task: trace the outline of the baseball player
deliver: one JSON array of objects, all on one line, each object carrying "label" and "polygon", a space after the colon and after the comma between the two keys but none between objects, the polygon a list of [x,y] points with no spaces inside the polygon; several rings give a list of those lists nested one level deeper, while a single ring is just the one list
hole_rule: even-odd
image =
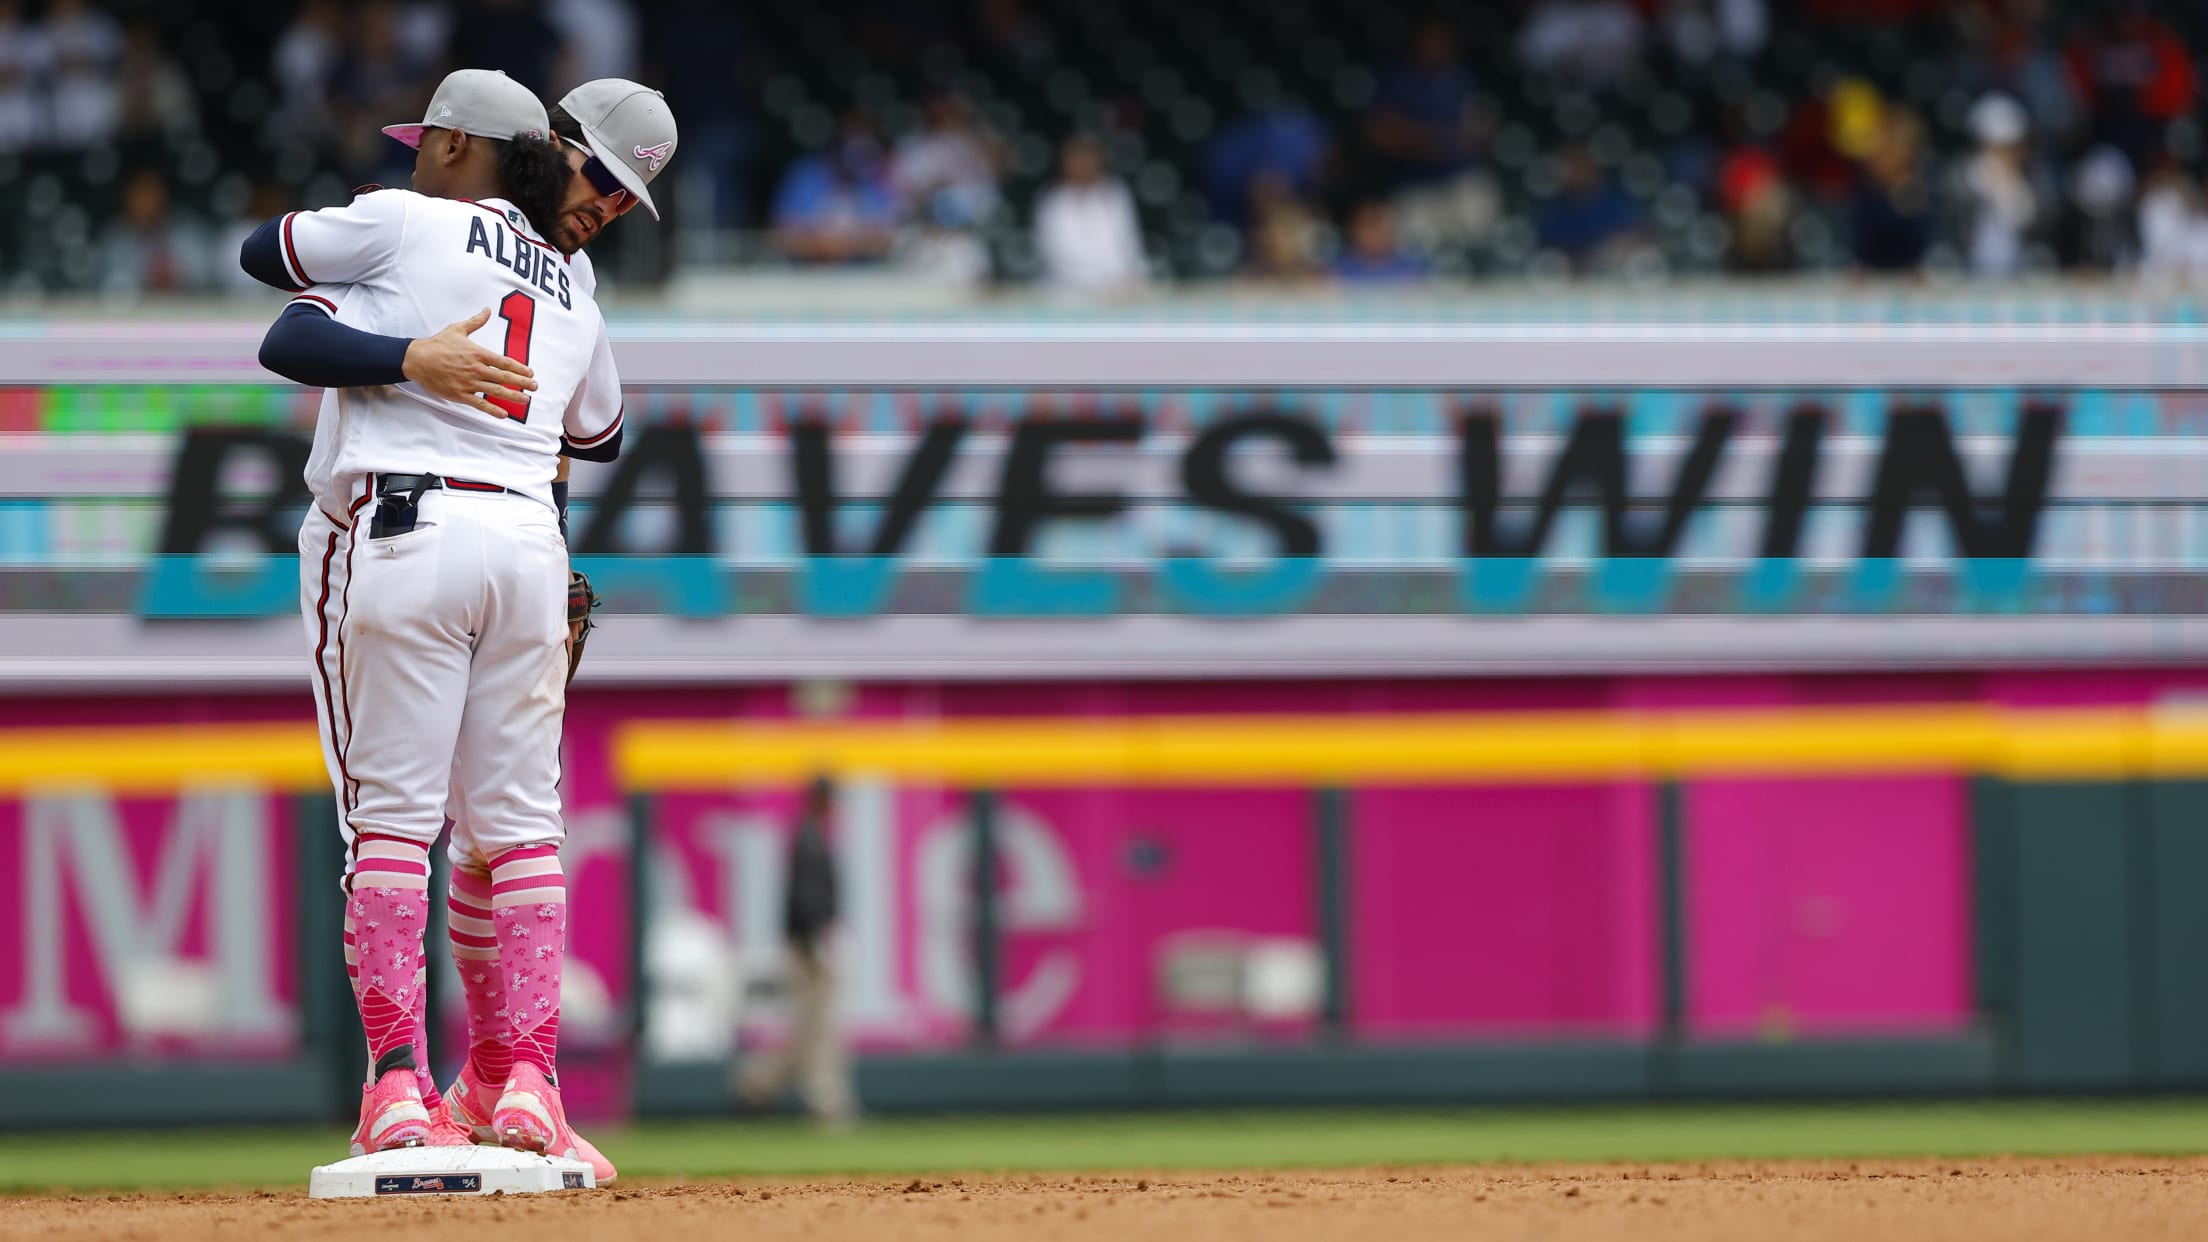
[{"label": "baseball player", "polygon": [[[429,850],[454,807],[454,853],[479,861],[487,876],[489,947],[506,990],[494,1014],[513,1061],[490,1107],[490,1126],[506,1145],[589,1160],[610,1181],[611,1167],[567,1126],[555,1081],[559,994],[566,919],[557,779],[565,681],[567,565],[549,482],[561,451],[610,456],[620,442],[620,386],[593,293],[533,222],[559,216],[573,175],[540,102],[502,74],[462,70],[442,82],[421,124],[385,130],[418,150],[413,191],[378,190],[342,208],[284,216],[257,231],[240,256],[248,271],[304,289],[264,343],[264,358],[302,368],[299,329],[317,315],[403,342],[379,373],[350,375],[338,364],[309,381],[328,384],[307,474],[315,499],[301,532],[303,605],[316,658],[317,706],[348,838],[348,943],[371,1061],[355,1153],[468,1138],[437,1125],[423,1091],[420,1004]],[[432,395],[416,379],[418,345],[442,340],[446,366],[460,365],[455,340],[479,330],[519,367],[477,364],[479,388],[464,401]],[[409,382],[388,383],[394,365]]]},{"label": "baseball player", "polygon": [[[670,159],[676,143],[675,125],[659,93],[622,79],[604,79],[580,86],[549,112],[550,126],[565,146],[575,176],[546,236],[571,257],[570,274],[585,285],[595,285],[583,245],[640,202],[657,218],[648,186]],[[431,1143],[455,1141],[455,1132],[486,1143],[499,1141],[490,1112],[513,1061],[496,1014],[506,986],[495,945],[488,864],[463,848],[473,833],[456,831],[448,854],[453,864],[448,900],[450,946],[466,997],[468,1055],[452,1088],[440,1096],[425,1067],[418,1079],[433,1123]],[[484,323],[478,316],[427,338],[386,337],[319,316],[300,316],[312,337],[263,360],[284,375],[310,385],[330,382],[325,370],[335,363],[355,368],[354,382],[412,383],[421,391],[480,409],[486,396],[532,377],[528,368],[477,344],[466,335]],[[566,617],[570,625],[569,678],[578,662],[593,600],[586,581],[575,574]],[[613,1181],[614,1168],[576,1134],[602,1185]],[[566,459],[563,455],[553,488],[564,531]],[[456,793],[448,814],[464,815],[466,800]]]}]

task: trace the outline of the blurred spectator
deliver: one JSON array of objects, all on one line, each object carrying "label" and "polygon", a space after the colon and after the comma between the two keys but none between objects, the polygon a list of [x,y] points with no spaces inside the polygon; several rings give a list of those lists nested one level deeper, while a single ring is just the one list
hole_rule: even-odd
[{"label": "blurred spectator", "polygon": [[2191,52],[2173,30],[2152,14],[2144,0],[2106,0],[2084,35],[2069,47],[2069,67],[2090,110],[2093,137],[2116,147],[2137,162],[2159,145],[2166,125],[2192,107],[2197,80]]},{"label": "blurred spectator", "polygon": [[2022,105],[2006,95],[1990,94],[1979,100],[1970,113],[1970,128],[1979,146],[1963,165],[1959,178],[1968,231],[1966,252],[1969,269],[1977,275],[2004,276],[2017,274],[2023,265],[2026,236],[2038,215],[2039,205],[2026,165],[2027,120]]},{"label": "blurred spectator", "polygon": [[47,71],[52,49],[43,29],[26,21],[20,0],[0,0],[0,154],[19,152],[44,146],[49,132],[47,108],[39,85]]},{"label": "blurred spectator", "polygon": [[1401,231],[1429,250],[1461,247],[1485,235],[1499,213],[1499,195],[1482,163],[1492,119],[1480,102],[1471,76],[1462,66],[1455,34],[1447,23],[1429,19],[1414,32],[1407,61],[1385,74],[1364,120],[1364,136],[1377,158],[1378,189],[1395,192],[1393,205]]},{"label": "blurred spectator", "polygon": [[125,31],[121,61],[117,70],[118,112],[117,134],[124,140],[164,138],[174,141],[186,138],[198,131],[197,103],[187,77],[163,47],[158,31],[149,21],[134,21]]},{"label": "blurred spectator", "polygon": [[265,178],[254,182],[241,214],[232,220],[216,240],[214,250],[219,281],[226,292],[243,296],[265,294],[266,288],[246,272],[235,259],[247,238],[264,222],[294,209],[297,205],[289,191],[279,182]]},{"label": "blurred spectator", "polygon": [[2141,275],[2151,283],[2161,285],[2196,282],[2208,269],[2208,213],[2204,213],[2199,180],[2175,161],[2165,158],[2160,162],[2139,199],[2137,224]]},{"label": "blurred spectator", "polygon": [[1966,41],[1966,56],[1959,78],[1963,87],[1979,95],[1996,92],[2013,96],[2023,107],[2041,149],[2065,149],[2077,138],[2083,114],[2076,81],[2049,36],[2045,0],[2002,0],[1958,8],[1958,23]]},{"label": "blurred spectator", "polygon": [[1537,232],[1540,245],[1569,259],[1576,270],[1584,270],[1606,257],[1604,252],[1632,240],[1643,222],[1637,204],[1606,177],[1585,146],[1568,147],[1559,158],[1560,190],[1538,213]]},{"label": "blurred spectator", "polygon": [[1770,21],[1766,0],[1664,0],[1661,19],[1672,54],[1683,64],[1699,68],[1722,58],[1748,62],[1760,54],[1769,37]]},{"label": "blurred spectator", "polygon": [[52,140],[59,149],[76,150],[104,143],[115,135],[121,115],[116,69],[122,55],[122,30],[113,17],[81,0],[49,0],[45,18],[46,35],[52,50]]},{"label": "blurred spectator", "polygon": [[1271,173],[1258,175],[1251,188],[1250,260],[1247,271],[1252,277],[1280,281],[1300,281],[1317,275],[1322,227],[1318,215],[1284,175]]},{"label": "blurred spectator", "polygon": [[474,0],[456,11],[447,53],[452,66],[501,70],[541,97],[558,98],[550,92],[565,47],[560,32],[546,15],[540,0]]},{"label": "blurred spectator", "polygon": [[1862,178],[1851,201],[1850,216],[1854,257],[1858,268],[1877,273],[1910,272],[1922,265],[1931,243],[1933,208],[1931,189],[1922,167],[1922,128],[1914,116],[1900,110],[1887,110],[1879,140],[1866,161]]},{"label": "blurred spectator", "polygon": [[335,137],[352,180],[406,184],[413,162],[411,153],[380,133],[381,126],[420,120],[432,85],[430,67],[407,52],[400,39],[400,13],[392,3],[370,0],[353,13],[350,39],[339,60],[331,91]]},{"label": "blurred spectator", "polygon": [[2069,210],[2064,220],[2060,248],[2065,266],[2111,272],[2131,271],[2139,265],[2139,247],[2133,209],[2135,175],[2131,163],[2119,150],[2103,145],[2089,150],[2075,167],[2070,184]]},{"label": "blurred spectator", "polygon": [[279,37],[272,52],[270,69],[280,103],[268,120],[272,137],[318,145],[334,134],[329,86],[345,53],[345,16],[337,0],[305,0],[292,22]]},{"label": "blurred spectator", "polygon": [[1001,151],[977,124],[963,98],[944,91],[931,97],[925,107],[925,125],[899,142],[892,161],[892,179],[907,215],[918,227],[908,258],[914,268],[942,281],[972,287],[986,283],[991,271],[990,252],[978,233],[999,212]]},{"label": "blurred spectator", "polygon": [[1474,81],[1461,63],[1454,33],[1448,24],[1437,19],[1424,22],[1413,35],[1407,60],[1384,74],[1364,121],[1365,138],[1378,157],[1383,188],[1390,190],[1449,178],[1469,168],[1479,154],[1473,129]]},{"label": "blurred spectator", "polygon": [[1637,66],[1641,57],[1644,28],[1640,13],[1626,0],[1536,0],[1520,32],[1517,49],[1521,63],[1535,72],[1564,75],[1586,85],[1607,84]]},{"label": "blurred spectator", "polygon": [[1222,128],[1212,140],[1204,158],[1203,187],[1215,219],[1240,227],[1249,224],[1253,214],[1252,191],[1261,178],[1277,181],[1298,199],[1316,200],[1331,152],[1331,138],[1324,124],[1308,110],[1297,104],[1274,103],[1244,116]]},{"label": "blurred spectator", "polygon": [[988,221],[998,211],[1001,156],[998,146],[976,123],[967,102],[952,92],[940,92],[930,98],[925,106],[924,125],[898,142],[892,164],[892,178],[909,212],[948,227],[972,228]]},{"label": "blurred spectator", "polygon": [[126,176],[120,192],[121,212],[100,241],[97,280],[102,292],[120,295],[199,292],[210,288],[213,259],[211,244],[203,229],[173,214],[167,183],[159,172],[143,167]]},{"label": "blurred spectator", "polygon": [[563,51],[555,65],[553,82],[545,98],[554,100],[583,82],[610,77],[636,79],[639,65],[639,19],[630,0],[548,0],[544,14],[560,38]]},{"label": "blurred spectator", "polygon": [[1760,143],[1745,142],[1729,151],[1720,163],[1715,179],[1715,199],[1731,230],[1729,265],[1735,271],[1761,273],[1786,269],[1793,261],[1788,235],[1794,212],[1794,192],[1786,181],[1772,152]]},{"label": "blurred spectator", "polygon": [[680,130],[681,156],[671,170],[683,189],[677,196],[654,196],[665,210],[669,199],[699,201],[707,217],[698,224],[732,229],[756,219],[755,206],[747,200],[747,168],[753,143],[746,101],[753,89],[745,79],[750,72],[749,37],[738,6],[715,0],[668,0],[652,7],[645,38],[653,84],[662,89]]},{"label": "blurred spectator", "polygon": [[1133,198],[1123,181],[1107,174],[1102,150],[1093,138],[1079,134],[1065,142],[1061,152],[1059,181],[1041,194],[1035,214],[1036,241],[1047,283],[1063,291],[1092,295],[1132,292],[1146,283],[1148,272]]},{"label": "blurred spectator", "polygon": [[803,264],[830,265],[870,262],[886,258],[895,242],[901,213],[882,147],[869,118],[853,112],[845,116],[839,134],[827,151],[799,159],[786,173],[776,195],[773,211],[774,238],[782,254]]},{"label": "blurred spectator", "polygon": [[1393,211],[1384,202],[1369,200],[1357,205],[1349,216],[1345,248],[1333,268],[1336,277],[1347,285],[1373,285],[1392,284],[1421,279],[1429,274],[1428,266],[1399,243]]}]

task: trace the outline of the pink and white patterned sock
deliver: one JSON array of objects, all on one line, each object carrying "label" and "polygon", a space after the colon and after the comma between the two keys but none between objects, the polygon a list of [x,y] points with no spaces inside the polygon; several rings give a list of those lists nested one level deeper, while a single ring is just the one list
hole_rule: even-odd
[{"label": "pink and white patterned sock", "polygon": [[351,921],[355,996],[368,1042],[371,1081],[393,1068],[404,1066],[419,1071],[429,1063],[422,1017],[423,935],[428,919],[428,849],[416,842],[376,835],[358,838],[347,912]]},{"label": "pink and white patterned sock", "polygon": [[448,889],[448,942],[464,995],[468,1055],[478,1079],[496,1091],[511,1073],[513,1057],[505,1015],[501,1011],[506,1008],[505,979],[493,921],[491,877],[477,874],[455,866]]},{"label": "pink and white patterned sock", "polygon": [[564,965],[567,904],[563,873],[555,845],[520,847],[503,853],[491,863],[492,910],[495,939],[505,979],[504,1021],[513,1060],[535,1065],[549,1077],[555,1076],[561,983]]},{"label": "pink and white patterned sock", "polygon": [[[356,933],[351,901],[347,899],[343,922],[344,959],[349,982],[358,1001],[359,994]],[[425,969],[417,978],[414,1005],[415,1040],[418,1062],[426,1061],[427,1033],[427,994]],[[426,1064],[418,1063],[415,1071],[425,1108],[434,1113],[442,1101],[433,1073]],[[377,1059],[371,1049],[368,1059],[371,1069]]]}]

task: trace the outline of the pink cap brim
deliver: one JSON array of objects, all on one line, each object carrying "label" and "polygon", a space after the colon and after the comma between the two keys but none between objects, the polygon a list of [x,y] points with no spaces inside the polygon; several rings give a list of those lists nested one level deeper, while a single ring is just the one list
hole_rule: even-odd
[{"label": "pink cap brim", "polygon": [[408,147],[418,149],[423,134],[428,127],[421,124],[403,124],[384,127],[381,132],[395,139]]}]

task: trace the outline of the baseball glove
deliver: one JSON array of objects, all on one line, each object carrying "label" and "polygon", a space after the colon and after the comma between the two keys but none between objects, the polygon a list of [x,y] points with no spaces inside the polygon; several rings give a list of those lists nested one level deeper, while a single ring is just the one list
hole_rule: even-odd
[{"label": "baseball glove", "polygon": [[571,570],[567,601],[567,615],[569,635],[567,680],[571,683],[582,658],[588,634],[595,628],[592,615],[602,602],[601,597],[593,591],[589,579],[583,573]]}]

